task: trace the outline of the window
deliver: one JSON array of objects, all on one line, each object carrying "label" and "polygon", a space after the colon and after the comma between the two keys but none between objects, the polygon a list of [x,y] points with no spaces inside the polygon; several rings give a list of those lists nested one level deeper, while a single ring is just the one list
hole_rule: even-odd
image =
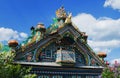
[{"label": "window", "polygon": [[50,50],[46,50],[46,58],[52,58],[52,51]]},{"label": "window", "polygon": [[51,78],[49,76],[45,75],[40,75],[42,76],[38,76],[38,78]]},{"label": "window", "polygon": [[63,76],[59,75],[54,75],[56,76],[52,76],[52,78],[63,78]]}]

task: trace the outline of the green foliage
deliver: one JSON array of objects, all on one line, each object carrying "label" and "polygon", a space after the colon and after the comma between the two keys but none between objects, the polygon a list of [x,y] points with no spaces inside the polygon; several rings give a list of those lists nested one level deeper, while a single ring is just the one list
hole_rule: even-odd
[{"label": "green foliage", "polygon": [[114,78],[114,74],[113,71],[109,70],[111,69],[107,67],[103,70],[102,74],[102,78]]},{"label": "green foliage", "polygon": [[120,65],[117,69],[118,73],[118,78],[120,78]]},{"label": "green foliage", "polygon": [[36,75],[34,73],[33,75],[29,74],[27,75],[26,75],[22,78],[36,78]]},{"label": "green foliage", "polygon": [[22,65],[19,65],[15,64],[17,65],[13,64],[13,61],[15,60],[13,60],[15,56],[15,53],[11,52],[0,52],[0,78],[36,78],[36,75],[29,74],[29,73],[31,69],[32,68],[27,68],[20,66]]},{"label": "green foliage", "polygon": [[10,49],[8,45],[2,45],[0,42],[0,52],[6,52],[10,51]]},{"label": "green foliage", "polygon": [[120,65],[118,66],[116,66],[114,72],[114,74],[115,78],[120,78]]},{"label": "green foliage", "polygon": [[0,51],[2,48],[2,44],[0,42]]},{"label": "green foliage", "polygon": [[115,66],[117,67],[112,66],[115,68],[111,70],[110,67],[106,67],[103,71],[102,74],[102,78],[120,78],[120,66]]}]

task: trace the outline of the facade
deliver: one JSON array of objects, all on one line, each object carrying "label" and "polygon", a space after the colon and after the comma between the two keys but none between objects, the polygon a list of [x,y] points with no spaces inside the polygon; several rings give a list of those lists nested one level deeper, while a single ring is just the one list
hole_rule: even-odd
[{"label": "facade", "polygon": [[88,37],[85,32],[81,32],[72,22],[71,19],[72,15],[66,13],[64,8],[62,7],[56,11],[56,18],[53,19],[53,24],[52,24],[47,28],[45,28],[44,24],[40,23],[34,28],[35,27],[31,27],[31,35],[24,41],[19,45],[17,46],[9,46],[13,49],[12,50],[16,52],[16,56],[15,59],[16,63],[18,63],[24,66],[32,66],[31,74],[32,73],[33,73],[37,74],[38,78],[98,78],[100,75],[105,65],[103,61],[98,55],[96,55],[87,43],[87,37]]}]

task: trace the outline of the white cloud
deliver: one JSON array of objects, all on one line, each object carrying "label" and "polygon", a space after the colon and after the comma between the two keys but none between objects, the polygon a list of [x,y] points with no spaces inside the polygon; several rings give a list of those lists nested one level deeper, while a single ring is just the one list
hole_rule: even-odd
[{"label": "white cloud", "polygon": [[115,64],[115,61],[118,61],[116,62],[120,64],[120,58],[116,58],[118,59],[114,59],[110,61],[110,64],[113,64],[111,65]]},{"label": "white cloud", "polygon": [[104,7],[113,7],[111,8],[116,9],[120,11],[120,0],[106,0],[104,4]]},{"label": "white cloud", "polygon": [[20,36],[23,38],[27,38],[28,36],[26,33],[22,32],[21,31]]},{"label": "white cloud", "polygon": [[100,52],[100,51],[108,53],[111,52],[112,49],[115,48],[120,48],[120,40],[114,40],[104,41],[100,41],[88,40],[88,44],[93,48],[95,52]]},{"label": "white cloud", "polygon": [[120,47],[119,44],[120,46],[120,40],[116,40],[104,41],[95,41],[95,42],[91,40],[88,40],[88,43],[92,45],[90,46],[94,46],[95,45],[97,47],[104,47],[108,48],[107,47],[112,48],[115,47],[113,48],[117,47]]},{"label": "white cloud", "polygon": [[27,34],[25,33],[16,31],[12,29],[8,28],[1,27],[0,30],[0,42],[5,41],[7,41],[11,39],[21,40],[27,37]]},{"label": "white cloud", "polygon": [[95,17],[90,14],[82,13],[80,14],[79,14],[76,16],[72,18],[73,23],[77,25],[80,30],[81,31],[86,32],[88,34],[89,38],[88,42],[90,45],[94,50],[94,51],[98,52],[99,51],[106,51],[107,53],[111,52],[112,49],[118,47],[120,47],[120,30],[119,32],[120,26],[120,19],[114,19],[106,17],[95,18]]}]

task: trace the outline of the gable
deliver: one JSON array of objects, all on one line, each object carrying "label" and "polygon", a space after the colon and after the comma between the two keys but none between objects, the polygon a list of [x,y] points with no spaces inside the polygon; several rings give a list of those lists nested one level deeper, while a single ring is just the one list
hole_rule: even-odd
[{"label": "gable", "polygon": [[51,24],[49,28],[46,29],[44,25],[44,24],[39,23],[36,27],[37,28],[32,27],[31,30],[31,35],[25,42],[25,43],[18,48],[16,50],[16,58],[14,58],[18,61],[36,62],[51,62],[60,63],[68,65],[81,66],[105,66],[103,62],[99,58],[93,51],[87,43],[87,38],[88,36],[83,32],[79,31],[77,27],[72,23],[71,18],[71,14],[67,15],[69,16],[65,15],[66,16],[62,15],[63,17],[60,16],[60,17],[55,18],[53,24]]},{"label": "gable", "polygon": [[[75,57],[76,56],[74,60],[76,60],[76,65],[80,66],[78,65],[93,66],[93,65],[100,66],[104,66],[104,65],[100,59],[99,59],[97,55],[94,54],[92,50],[87,43],[88,42],[84,42],[80,39],[82,39],[81,35],[82,36],[74,27],[75,26],[70,25],[72,26],[68,25],[70,26],[65,26],[58,31],[57,34],[54,34],[42,40],[41,40],[32,46],[31,46],[27,49],[19,56],[17,56],[18,58],[22,55],[25,55],[23,56],[26,61],[29,54],[33,55],[32,56],[32,60],[30,61],[36,61],[40,62],[39,55],[41,55],[43,51],[44,52],[46,53],[46,58],[52,58],[52,54],[51,56],[52,53],[50,52],[49,51],[47,55],[47,50],[48,51],[52,50],[51,49],[55,50],[53,49],[56,48],[58,44],[55,43],[57,43],[61,40],[64,40],[60,42],[62,43],[61,44],[64,45],[66,44],[62,44],[66,42],[68,43],[71,43],[72,42],[73,39],[74,43],[72,43],[74,47],[75,55],[76,53]],[[81,61],[81,64],[77,63],[78,60],[82,60],[78,57],[81,57],[83,61],[83,65]],[[54,58],[54,61],[50,60],[47,62],[53,61],[51,62],[55,62],[55,58],[56,60],[57,58],[58,57]],[[67,52],[66,56],[63,57],[70,57],[67,55],[69,55]],[[68,50],[64,50],[62,51],[71,52]],[[57,48],[55,51],[57,55]],[[63,56],[65,53],[66,52],[63,52]],[[71,45],[67,45],[68,47]],[[71,39],[71,42],[70,41],[69,39]],[[41,61],[43,62],[46,60]],[[70,61],[68,58],[67,61],[69,60]]]}]

